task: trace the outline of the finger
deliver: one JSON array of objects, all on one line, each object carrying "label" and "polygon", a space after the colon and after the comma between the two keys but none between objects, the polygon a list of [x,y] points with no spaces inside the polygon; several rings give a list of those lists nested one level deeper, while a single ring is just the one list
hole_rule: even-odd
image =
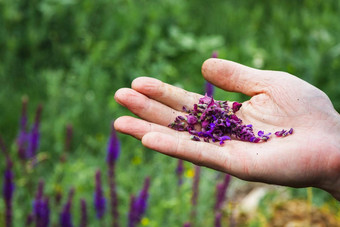
[{"label": "finger", "polygon": [[202,73],[205,79],[215,85],[225,90],[233,92],[240,92],[249,96],[253,96],[257,94],[264,93],[271,85],[276,84],[281,74],[279,74],[275,77],[271,76],[267,71],[260,70],[245,66],[231,61],[214,58],[212,58],[205,61],[202,66]]},{"label": "finger", "polygon": [[[175,134],[179,133],[179,132],[169,128],[168,127],[156,124],[132,117],[128,116],[123,116],[115,120],[114,125],[115,129],[119,132],[126,134],[128,134],[138,139],[141,139],[146,133],[153,132],[158,132],[170,135],[177,136],[179,136]],[[191,137],[186,133],[181,133],[180,137],[181,137],[188,139]]]},{"label": "finger", "polygon": [[133,113],[147,121],[167,126],[168,125],[175,120],[176,117],[184,114],[154,100],[149,98],[142,94],[132,89],[123,88],[118,90],[115,94],[115,100],[120,104],[126,107]]},{"label": "finger", "polygon": [[153,78],[147,77],[140,77],[135,79],[132,83],[132,88],[137,91],[170,107],[176,110],[182,111],[183,106],[190,107],[199,102],[197,101],[203,96],[198,94],[186,91],[186,90],[164,83],[161,81]]},{"label": "finger", "polygon": [[243,179],[251,179],[249,171],[255,162],[255,157],[253,152],[250,152],[251,145],[245,149],[240,141],[229,141],[223,146],[215,146],[209,143],[192,141],[193,140],[186,140],[182,138],[157,132],[146,133],[142,138],[142,142],[144,146],[170,156],[186,160],[198,165],[202,165],[237,176]]}]

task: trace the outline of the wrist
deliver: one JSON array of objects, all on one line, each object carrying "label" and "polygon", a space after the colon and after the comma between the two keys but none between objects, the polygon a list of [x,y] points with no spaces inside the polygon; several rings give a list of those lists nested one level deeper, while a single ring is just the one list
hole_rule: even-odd
[{"label": "wrist", "polygon": [[339,201],[340,201],[340,115],[338,115],[338,119],[339,119],[335,125],[336,130],[333,131],[335,131],[334,136],[329,137],[334,139],[332,141],[329,145],[329,161],[327,164],[327,168],[330,172],[325,173],[325,177],[324,181],[320,184],[320,188],[330,193],[333,197]]},{"label": "wrist", "polygon": [[323,185],[318,188],[320,188],[326,191],[332,195],[336,200],[340,201],[340,182],[339,180],[336,182],[324,184]]}]

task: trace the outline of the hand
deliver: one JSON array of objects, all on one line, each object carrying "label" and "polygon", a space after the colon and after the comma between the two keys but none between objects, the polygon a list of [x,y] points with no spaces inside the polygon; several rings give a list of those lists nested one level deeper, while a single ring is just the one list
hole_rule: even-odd
[{"label": "hand", "polygon": [[127,108],[142,119],[125,116],[118,118],[115,122],[116,130],[142,140],[144,146],[170,156],[175,157],[231,174],[241,179],[295,187],[301,187],[312,186],[321,188],[329,192],[340,201],[340,116],[334,109],[330,100],[321,90],[294,76],[283,72],[259,70],[244,66],[230,61],[218,59],[209,59],[202,65],[202,73],[206,80],[227,91],[234,92],[240,92],[251,97],[248,101],[244,102],[237,115],[246,124],[252,124],[255,132],[262,130],[270,132],[293,128],[294,134],[283,138],[273,136],[269,141],[260,143],[252,143],[235,140],[227,141],[222,147],[217,143],[198,142],[190,140],[190,135],[186,132],[179,132],[166,127],[179,115],[186,115],[182,110],[183,106],[192,107],[202,96],[198,94],[189,92],[152,78],[142,77],[135,79],[132,83],[132,89],[124,88],[118,90],[115,95],[116,101]]}]

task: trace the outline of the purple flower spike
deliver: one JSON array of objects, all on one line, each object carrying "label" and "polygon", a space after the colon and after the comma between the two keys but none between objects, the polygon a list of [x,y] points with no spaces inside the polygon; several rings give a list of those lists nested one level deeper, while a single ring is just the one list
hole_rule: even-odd
[{"label": "purple flower spike", "polygon": [[118,206],[118,202],[116,186],[115,177],[115,163],[120,153],[120,143],[117,136],[117,135],[112,122],[111,135],[109,139],[107,150],[107,155],[108,173],[108,177],[110,192],[111,217],[113,218],[112,226],[114,227],[118,227],[119,225],[118,221],[119,217]]},{"label": "purple flower spike", "polygon": [[217,212],[215,216],[214,226],[217,227],[222,227],[221,218],[222,220],[222,214],[219,212]]},{"label": "purple flower spike", "polygon": [[49,205],[49,201],[47,197],[44,197],[44,181],[42,180],[40,180],[38,186],[38,188],[36,194],[35,199],[33,203],[33,216],[37,227],[46,227],[49,225],[50,213]]},{"label": "purple flower spike", "polygon": [[101,173],[98,169],[95,175],[95,185],[94,202],[94,206],[96,211],[96,215],[98,219],[101,219],[103,216],[105,212],[106,206],[106,200],[103,193],[101,179]]},{"label": "purple flower spike", "polygon": [[112,123],[111,135],[108,143],[107,154],[107,161],[109,165],[113,165],[113,164],[117,159],[119,157],[120,151],[120,144],[115,130]]},{"label": "purple flower spike", "polygon": [[187,222],[183,224],[183,227],[191,227],[191,223],[189,222]]},{"label": "purple flower spike", "polygon": [[20,123],[20,128],[18,136],[16,141],[18,149],[18,155],[21,160],[25,160],[26,158],[26,151],[28,146],[29,138],[29,134],[27,131],[27,106],[28,100],[27,98],[23,98],[22,103],[22,113]]},{"label": "purple flower spike", "polygon": [[68,201],[64,206],[62,211],[60,215],[60,226],[67,227],[73,227],[72,221],[71,210],[71,201]]},{"label": "purple flower spike", "polygon": [[33,223],[34,219],[34,215],[35,214],[31,213],[29,214],[28,214],[26,218],[26,222],[25,225],[28,226],[29,226]]},{"label": "purple flower spike", "polygon": [[136,197],[133,195],[131,195],[130,200],[130,208],[128,216],[128,226],[130,227],[134,227],[135,225],[136,216],[139,214],[137,214],[136,203]]},{"label": "purple flower spike", "polygon": [[214,92],[214,85],[213,85],[207,81],[206,80],[205,87],[205,91],[207,96],[212,97]]},{"label": "purple flower spike", "polygon": [[36,112],[35,121],[31,130],[29,137],[29,143],[27,153],[27,158],[31,158],[35,157],[39,144],[40,135],[39,128],[41,117],[42,109],[42,105],[39,105]]},{"label": "purple flower spike", "polygon": [[87,227],[88,220],[87,215],[87,208],[86,201],[83,199],[80,200],[81,214],[80,227]]},{"label": "purple flower spike", "polygon": [[226,174],[224,178],[224,179],[223,183],[221,183],[217,184],[216,189],[216,197],[215,210],[217,211],[221,209],[224,202],[226,198],[226,194],[231,178],[232,177],[228,174]]},{"label": "purple flower spike", "polygon": [[6,168],[4,172],[3,191],[3,196],[5,203],[5,219],[6,227],[11,227],[12,225],[12,215],[13,217],[12,208],[12,202],[14,190],[15,188],[13,179],[14,177],[11,169],[12,167],[12,163],[8,156],[7,159],[7,163]]},{"label": "purple flower spike", "polygon": [[150,184],[150,179],[151,178],[147,177],[144,182],[144,184],[143,188],[140,192],[138,198],[137,196],[136,204],[138,205],[136,205],[138,213],[137,219],[136,220],[138,224],[142,218],[142,217],[146,211],[147,207],[147,205],[149,194],[148,192]]},{"label": "purple flower spike", "polygon": [[[214,93],[214,84],[213,86],[210,82],[206,81],[205,86],[205,92],[207,96],[212,97]],[[217,58],[218,57],[218,53],[215,51],[213,52],[211,57],[213,58]]]},{"label": "purple flower spike", "polygon": [[73,195],[74,197],[74,188],[71,188],[69,192],[67,203],[64,206],[60,215],[60,220],[59,218],[60,226],[65,227],[73,227],[72,220],[71,210]]},{"label": "purple flower spike", "polygon": [[213,52],[211,57],[213,58],[217,58],[218,57],[218,53],[219,52],[215,51]]},{"label": "purple flower spike", "polygon": [[183,182],[183,177],[184,167],[183,163],[184,161],[180,159],[178,159],[178,162],[176,170],[176,174],[178,178],[178,185],[181,185]]},{"label": "purple flower spike", "polygon": [[192,204],[190,216],[191,220],[195,220],[196,218],[197,208],[197,204],[199,193],[199,187],[201,171],[201,167],[196,165],[195,166],[195,170],[193,182],[192,189],[191,206]]},{"label": "purple flower spike", "polygon": [[113,219],[112,225],[113,227],[117,227],[119,226],[118,219],[119,221],[118,203],[118,199],[116,186],[115,177],[115,170],[114,165],[112,166],[109,165],[108,172],[108,177],[110,193],[110,198],[111,212],[111,216]]},{"label": "purple flower spike", "polygon": [[137,225],[141,220],[146,211],[149,194],[148,190],[149,190],[150,183],[150,179],[151,178],[147,177],[144,182],[144,185],[138,196],[139,197],[136,197],[132,195],[130,201],[130,209],[128,217],[129,218],[129,222],[128,227],[133,227]]},{"label": "purple flower spike", "polygon": [[192,205],[195,206],[197,205],[197,201],[199,192],[199,190],[200,174],[201,170],[200,166],[195,165],[195,173],[194,177],[193,186],[192,190],[193,190],[191,201]]}]

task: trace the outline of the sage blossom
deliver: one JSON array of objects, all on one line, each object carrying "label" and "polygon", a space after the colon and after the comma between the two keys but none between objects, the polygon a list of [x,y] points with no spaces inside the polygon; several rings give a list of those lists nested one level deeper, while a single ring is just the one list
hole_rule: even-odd
[{"label": "sage blossom", "polygon": [[19,133],[16,140],[17,145],[18,149],[18,155],[21,160],[25,160],[27,155],[26,153],[27,151],[29,140],[29,134],[27,131],[27,124],[28,120],[27,115],[27,106],[28,100],[27,98],[23,98],[22,103],[22,111],[21,116],[19,129]]},{"label": "sage blossom", "polygon": [[80,221],[80,225],[78,226],[82,227],[86,227],[88,222],[87,209],[87,205],[85,199],[81,199],[80,202],[80,214],[81,212],[80,219],[81,217]]},{"label": "sage blossom", "polygon": [[42,105],[39,105],[36,111],[35,120],[32,128],[29,135],[29,142],[27,151],[26,156],[27,154],[27,158],[31,158],[35,157],[37,150],[39,146],[40,135],[40,131],[39,130],[41,117],[42,109]]},{"label": "sage blossom", "polygon": [[184,167],[183,162],[185,162],[181,159],[178,159],[176,171],[176,174],[178,178],[178,185],[181,185],[183,181],[183,177]]},{"label": "sage blossom", "polygon": [[[185,116],[177,116],[173,122],[169,126],[169,127],[178,131],[186,131],[191,135],[191,139],[195,141],[218,142],[221,146],[227,141],[232,139],[238,139],[244,141],[256,143],[261,141],[266,142],[270,137],[271,133],[266,133],[261,130],[255,136],[253,125],[249,124],[244,124],[243,122],[236,114],[242,106],[242,103],[234,102],[230,105],[229,101],[217,101],[205,94],[205,96],[199,99],[198,103],[194,105],[192,109],[188,109],[187,107],[183,107],[183,111],[187,113]],[[284,130],[276,132],[275,135],[279,137],[283,137],[293,133],[293,129],[288,130],[290,131]]]},{"label": "sage blossom", "polygon": [[110,195],[111,215],[113,219],[112,226],[117,227],[119,226],[118,219],[119,219],[118,204],[118,199],[116,186],[115,175],[115,164],[117,159],[118,159],[120,152],[120,143],[118,139],[117,135],[112,123],[110,136],[107,148],[107,158],[106,158],[108,166],[108,179],[110,191]]},{"label": "sage blossom", "polygon": [[72,201],[74,194],[74,188],[71,188],[69,192],[67,201],[63,208],[59,218],[59,222],[62,227],[73,227],[72,218],[71,209],[72,205]]},{"label": "sage blossom", "polygon": [[130,208],[128,216],[128,226],[131,227],[135,227],[141,220],[146,211],[147,207],[148,199],[149,195],[150,179],[148,176],[144,181],[144,184],[142,189],[137,197],[133,195],[131,196],[130,201]]},{"label": "sage blossom", "polygon": [[231,177],[229,174],[225,174],[224,179],[222,183],[218,183],[216,186],[216,195],[215,210],[217,211],[221,209],[224,202],[226,198],[226,194],[228,187],[230,183]]},{"label": "sage blossom", "polygon": [[35,199],[33,203],[33,214],[34,220],[36,224],[36,227],[46,227],[49,225],[50,215],[49,203],[49,199],[45,196],[44,195],[43,190],[44,192],[44,181],[42,180],[40,180],[38,186],[38,188],[36,194]]},{"label": "sage blossom", "polygon": [[13,211],[12,206],[14,189],[15,189],[13,177],[14,179],[14,176],[12,170],[12,162],[9,157],[6,157],[6,168],[4,172],[3,191],[3,197],[5,204],[5,226],[7,227],[11,227],[13,223],[12,222]]},{"label": "sage blossom", "polygon": [[105,212],[106,206],[106,199],[105,199],[102,187],[101,177],[101,173],[100,170],[97,170],[95,176],[95,186],[94,201],[94,205],[96,213],[96,217],[100,220],[103,216]]}]

